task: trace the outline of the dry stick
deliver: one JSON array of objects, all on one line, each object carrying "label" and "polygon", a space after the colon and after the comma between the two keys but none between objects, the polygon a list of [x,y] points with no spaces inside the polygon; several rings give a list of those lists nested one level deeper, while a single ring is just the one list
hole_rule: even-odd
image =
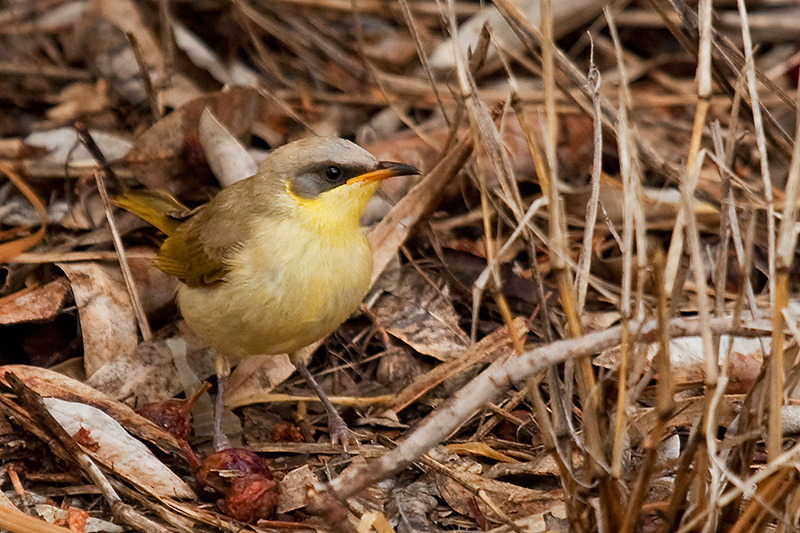
[{"label": "dry stick", "polygon": [[[756,132],[756,142],[758,147],[765,198],[767,202],[768,264],[768,284],[773,320],[777,325],[782,322],[780,304],[785,302],[777,302],[776,287],[775,224],[775,210],[769,166],[769,161],[758,93],[758,86],[746,8],[742,0],[737,0],[741,21],[743,42],[745,51],[747,81],[752,105],[754,125]],[[770,460],[781,453],[782,433],[780,411],[783,401],[783,342],[774,343],[776,335],[783,334],[782,330],[773,334],[772,353],[769,360],[770,377],[770,398],[768,420],[767,452]]]},{"label": "dry stick", "polygon": [[[38,253],[32,252],[20,254],[7,262],[13,264],[36,264],[59,263],[98,261],[116,261],[120,258],[116,252],[104,251],[55,252],[51,252]],[[134,252],[126,254],[128,258],[145,259],[153,259],[154,252],[143,252]]]},{"label": "dry stick", "polygon": [[[163,80],[168,83],[171,73],[175,66],[176,52],[175,41],[173,32],[171,12],[169,6],[169,0],[158,0],[159,6],[159,17],[161,36],[161,44],[164,48],[163,57],[164,55],[164,62],[161,67],[165,70],[161,74]],[[156,101],[157,107],[153,109],[157,120],[163,116],[163,110]]]},{"label": "dry stick", "polygon": [[[784,380],[784,319],[783,312],[788,302],[790,275],[797,239],[796,223],[798,198],[800,194],[800,112],[796,112],[796,124],[794,145],[785,192],[785,200],[782,220],[780,224],[776,254],[775,276],[777,276],[772,311],[773,327],[780,328],[772,334],[772,351],[770,359],[770,384],[772,388],[770,398],[768,450],[770,457],[780,453],[782,442],[782,434],[780,413],[783,402]],[[800,87],[797,93],[798,103],[800,103]]]},{"label": "dry stick", "polygon": [[648,491],[650,481],[658,455],[658,449],[664,435],[667,423],[675,410],[674,395],[674,386],[669,354],[669,339],[666,326],[668,318],[667,292],[665,288],[664,273],[664,257],[662,249],[658,248],[653,262],[654,270],[654,279],[657,292],[657,318],[659,326],[659,333],[658,338],[659,346],[655,358],[655,366],[658,373],[656,405],[656,412],[657,420],[654,428],[647,436],[643,445],[645,456],[627,503],[623,520],[619,533],[632,533],[638,521],[642,506]]},{"label": "dry stick", "polygon": [[[337,498],[347,498],[360,490],[405,468],[449,435],[483,405],[496,399],[502,392],[551,366],[571,359],[582,358],[618,345],[621,339],[621,327],[617,326],[575,338],[559,341],[527,351],[517,357],[495,362],[454,395],[426,419],[393,450],[374,461],[348,471],[330,482],[330,489]],[[764,336],[770,334],[768,329],[740,328],[726,317],[711,320],[712,331],[721,334],[726,333],[744,336]],[[701,330],[701,322],[696,319],[675,318],[668,323],[667,334],[671,337],[696,336]],[[652,342],[658,339],[659,329],[657,321],[633,321],[628,325],[636,342]]]},{"label": "dry stick", "polygon": [[588,287],[589,277],[591,269],[594,230],[597,218],[601,178],[602,178],[602,126],[600,93],[601,75],[594,62],[594,42],[590,37],[591,46],[590,51],[590,65],[587,77],[590,84],[592,107],[593,133],[593,161],[591,173],[591,198],[587,201],[582,251],[579,259],[576,283],[578,287],[578,299],[577,308],[579,313],[583,312]]},{"label": "dry stick", "polygon": [[94,171],[95,179],[102,202],[116,252],[118,256],[121,269],[131,303],[143,340],[147,341],[153,336],[138,293],[127,258],[120,234],[117,227],[107,189],[104,176],[109,176],[118,192],[124,186],[117,175],[111,170],[103,153],[97,145],[89,131],[82,123],[76,123],[75,127],[85,147],[102,168]]},{"label": "dry stick", "polygon": [[490,405],[488,405],[489,409],[493,411],[493,416],[487,421],[483,423],[476,431],[471,440],[480,441],[486,438],[493,429],[502,421],[507,420],[520,427],[525,425],[526,421],[511,415],[511,411],[517,408],[525,399],[528,394],[527,389],[514,392],[502,407]]},{"label": "dry stick", "polygon": [[[689,176],[694,175],[702,140],[712,91],[711,80],[711,0],[702,0],[699,5],[700,17],[697,76],[697,103],[686,166],[686,172]],[[679,210],[675,225],[672,232],[665,273],[667,285],[667,291],[671,292],[678,268],[678,264],[683,253],[684,244],[685,214],[683,210]]]},{"label": "dry stick", "polygon": [[137,287],[134,282],[133,277],[122,240],[114,218],[111,204],[103,177],[103,171],[97,169],[94,173],[96,182],[104,208],[104,210],[111,234],[115,249],[119,257],[119,264],[122,271],[127,291],[131,300],[132,307],[137,320],[143,341],[148,341],[152,336],[152,334],[146,314],[141,303]]},{"label": "dry stick", "polygon": [[77,463],[84,473],[101,491],[114,516],[135,529],[147,533],[170,533],[167,529],[140,514],[130,506],[122,501],[106,477],[95,463],[81,448],[77,443],[50,414],[41,397],[28,387],[14,373],[8,372],[4,376],[21,403],[39,420],[70,454],[73,460]]},{"label": "dry stick", "polygon": [[[556,82],[567,97],[573,100],[578,107],[588,116],[592,116],[590,84],[584,75],[560,49],[554,47],[554,60],[560,71],[568,78],[569,86]],[[535,46],[541,46],[542,38],[540,31],[529,22],[525,16],[511,0],[496,0],[494,4],[532,55],[538,55]],[[648,168],[674,182],[679,182],[679,174],[677,169],[663,159],[659,153],[643,138],[636,141],[640,156],[643,162]],[[607,134],[616,139],[615,129],[618,119],[615,109],[606,99],[601,96],[602,122]],[[577,88],[587,100],[581,100],[574,95],[570,88]]]},{"label": "dry stick", "polygon": [[163,112],[159,104],[157,95],[153,85],[151,76],[144,58],[142,50],[134,33],[128,31],[126,35],[130,43],[133,50],[137,65],[141,74],[144,86],[149,102],[153,118],[157,121],[163,116]]}]

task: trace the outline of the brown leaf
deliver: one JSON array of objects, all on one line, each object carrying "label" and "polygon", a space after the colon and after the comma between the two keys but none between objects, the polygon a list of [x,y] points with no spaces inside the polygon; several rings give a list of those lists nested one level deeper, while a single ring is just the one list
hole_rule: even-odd
[{"label": "brown leaf", "polygon": [[121,274],[117,266],[94,263],[62,263],[58,265],[65,273],[70,281],[73,294],[78,307],[84,346],[84,360],[87,376],[90,376],[110,360],[133,353],[138,343],[137,323],[132,308]]},{"label": "brown leaf", "polygon": [[168,453],[181,454],[180,448],[176,439],[152,422],[143,417],[127,406],[114,400],[105,394],[77,380],[47,369],[23,365],[5,365],[0,368],[0,382],[8,386],[3,377],[7,371],[17,376],[24,384],[42,397],[51,397],[73,402],[78,402],[93,406],[109,415],[133,434],[152,443]]},{"label": "brown leaf", "polygon": [[23,289],[0,299],[0,324],[7,325],[20,323],[52,320],[61,309],[69,290],[69,282],[67,278],[59,278],[45,285]]},{"label": "brown leaf", "polygon": [[206,108],[210,109],[219,122],[224,125],[231,134],[239,138],[249,132],[251,125],[259,118],[260,110],[267,104],[254,88],[237,88],[227,91],[212,93],[193,99],[163,118],[138,138],[125,158],[131,170],[141,183],[152,189],[163,189],[175,195],[180,193],[185,187],[197,187],[197,180],[193,179],[191,184],[173,181],[175,177],[185,173],[190,176],[195,176],[204,159],[199,147],[198,130],[202,113]]},{"label": "brown leaf", "polygon": [[412,268],[406,268],[395,288],[380,298],[372,310],[379,323],[391,334],[400,339],[420,353],[431,356],[441,361],[447,361],[461,354],[469,343],[468,337],[459,327],[459,318],[452,305],[447,287],[435,287]]},{"label": "brown leaf", "polygon": [[[557,502],[563,499],[562,491],[558,489],[540,490],[522,487],[509,483],[489,479],[477,474],[461,471],[460,476],[468,481],[475,487],[485,492],[503,512],[512,518],[532,515],[541,513],[551,509]],[[452,508],[462,515],[471,516],[470,501],[476,496],[453,479],[437,473],[437,482],[443,498]],[[477,506],[485,516],[496,519],[495,513],[482,500],[477,499]]]}]

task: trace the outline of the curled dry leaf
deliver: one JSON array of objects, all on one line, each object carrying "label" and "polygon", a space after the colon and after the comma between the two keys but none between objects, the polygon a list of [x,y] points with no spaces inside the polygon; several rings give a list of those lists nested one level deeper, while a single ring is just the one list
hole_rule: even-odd
[{"label": "curled dry leaf", "polygon": [[53,281],[42,286],[23,289],[0,299],[0,325],[8,325],[29,322],[35,322],[52,320],[60,311],[69,291],[69,283],[67,278],[58,278]]},{"label": "curled dry leaf", "polygon": [[398,282],[396,287],[381,297],[372,310],[377,320],[389,333],[403,341],[420,353],[431,356],[441,361],[453,359],[463,352],[469,343],[469,338],[459,327],[459,318],[448,295],[449,290],[445,284],[434,286],[414,269],[406,269]]},{"label": "curled dry leaf", "polygon": [[[659,188],[641,187],[641,201],[644,207],[648,230],[670,230],[674,225],[681,202],[680,190],[673,188]],[[620,179],[607,174],[603,174],[600,183],[600,190],[599,201],[602,206],[604,215],[620,229],[625,212],[628,207],[623,203],[623,185]],[[584,220],[587,202],[590,198],[590,192],[588,188],[568,190],[564,195],[565,199],[564,205],[568,215],[573,216],[577,224]],[[710,204],[699,199],[693,199],[694,214],[698,217],[698,222],[704,230],[714,230],[719,222],[719,212],[717,208]]]},{"label": "curled dry leaf", "polygon": [[231,375],[225,397],[225,405],[231,408],[235,408],[260,402],[262,397],[270,392],[293,374],[296,369],[285,353],[277,355],[258,355],[245,358],[239,363]]},{"label": "curled dry leaf", "polygon": [[[438,70],[449,71],[455,68],[454,47],[454,39],[465,55],[469,54],[470,50],[478,40],[483,27],[488,24],[492,29],[492,37],[501,43],[500,48],[522,52],[524,46],[506,20],[496,7],[487,5],[465,23],[459,26],[457,34],[439,44],[430,57],[431,66]],[[572,0],[568,2],[553,2],[552,8],[554,35],[557,39],[595,17],[602,10],[604,3],[599,0]],[[541,19],[540,0],[519,0],[514,2],[528,23],[539,28]],[[497,66],[501,66],[497,58],[497,50],[491,47],[489,60]]]},{"label": "curled dry leaf", "polygon": [[[45,504],[36,504],[35,509],[41,518],[50,523],[69,523],[71,529],[63,531],[76,531],[106,533],[123,533],[124,529],[118,525],[108,521],[88,516],[79,517],[75,516],[76,512],[84,513],[86,512],[74,509],[62,509],[53,505]],[[77,526],[76,519],[81,520],[83,528],[78,529],[74,528]]]},{"label": "curled dry leaf", "polygon": [[[725,355],[729,349],[731,354],[727,359],[728,393],[744,393],[748,391],[760,373],[763,360],[762,347],[768,350],[771,344],[769,339],[762,339],[725,336],[720,337],[720,352],[719,363],[725,362]],[[689,337],[671,339],[669,345],[672,375],[676,386],[703,382],[705,359],[701,337]],[[604,352],[595,359],[595,364],[609,368],[616,366],[619,354],[619,348],[614,348]],[[658,344],[651,344],[647,347],[646,356],[651,363],[658,350]]]},{"label": "curled dry leaf", "polygon": [[45,404],[52,415],[69,434],[75,434],[82,429],[89,432],[92,440],[97,443],[96,451],[84,448],[93,458],[129,482],[158,497],[191,499],[194,495],[190,487],[160,461],[153,454],[142,442],[132,436],[115,420],[102,411],[86,404],[66,401],[55,398],[43,398]]},{"label": "curled dry leaf", "polygon": [[305,507],[308,501],[308,489],[318,482],[318,478],[307,464],[303,466],[290,471],[283,478],[280,483],[281,498],[277,508],[277,512],[282,514],[297,510]]},{"label": "curled dry leaf", "polygon": [[10,168],[4,165],[0,164],[0,170],[26,198],[34,207],[40,219],[41,225],[35,233],[13,240],[0,243],[0,263],[6,262],[36,245],[43,239],[47,220],[47,212],[43,202],[32,188],[28,184],[25,180]]},{"label": "curled dry leaf", "polygon": [[[77,131],[69,126],[33,132],[25,139],[25,143],[29,145],[39,147],[47,152],[43,157],[26,161],[24,168],[28,174],[36,176],[43,175],[54,175],[63,176],[65,165],[77,170],[88,170],[94,167],[96,163],[85,147],[79,142]],[[131,149],[132,144],[129,139],[121,135],[93,129],[89,129],[90,135],[108,161],[113,161],[122,157]]]},{"label": "curled dry leaf", "polygon": [[64,88],[58,97],[59,105],[47,111],[47,115],[50,119],[58,121],[62,124],[82,118],[86,115],[99,113],[110,107],[111,103],[108,94],[108,85],[104,80],[100,80],[96,83],[76,82]]},{"label": "curled dry leaf", "polygon": [[131,408],[111,398],[105,394],[75,379],[47,369],[25,365],[5,365],[0,368],[0,381],[5,383],[2,377],[6,372],[10,372],[17,376],[25,385],[41,396],[57,398],[72,402],[79,402],[98,408],[113,418],[128,431],[140,438],[148,441],[168,453],[180,453],[180,448],[176,439],[152,422],[138,414]]},{"label": "curled dry leaf", "polygon": [[108,362],[133,353],[138,343],[137,325],[128,294],[117,265],[86,263],[63,263],[58,265],[69,278],[73,294],[78,308],[84,347],[84,364],[88,377]]},{"label": "curled dry leaf", "polygon": [[[128,166],[140,182],[149,188],[165,190],[173,194],[178,194],[189,187],[196,188],[198,171],[204,160],[198,139],[198,129],[203,111],[208,108],[233,136],[240,138],[249,132],[253,123],[258,120],[266,103],[255,89],[236,88],[231,90],[208,94],[191,100],[162,119],[136,139],[133,147],[124,158]],[[195,177],[190,183],[182,183],[172,178],[184,174]]]},{"label": "curled dry leaf", "polygon": [[118,399],[134,397],[138,404],[147,403],[174,396],[184,390],[175,361],[175,356],[170,345],[171,340],[182,340],[186,347],[186,362],[191,372],[201,381],[214,374],[214,353],[186,327],[180,327],[184,323],[179,323],[178,331],[162,331],[155,337],[138,345],[131,353],[118,355],[107,362],[87,379],[87,384]]},{"label": "curled dry leaf", "polygon": [[[477,474],[464,472],[458,475],[474,487],[485,492],[503,512],[512,518],[540,514],[553,508],[564,497],[560,490],[554,490],[549,487],[540,490],[523,487],[509,483],[489,479]],[[437,482],[443,498],[453,509],[465,516],[472,516],[471,503],[475,495],[458,482],[444,475],[437,473]],[[478,499],[477,505],[484,516],[496,519],[496,515],[487,504]]]},{"label": "curled dry leaf", "polygon": [[255,174],[257,166],[242,144],[214,115],[210,109],[206,107],[201,114],[198,135],[209,166],[221,185],[225,187]]}]

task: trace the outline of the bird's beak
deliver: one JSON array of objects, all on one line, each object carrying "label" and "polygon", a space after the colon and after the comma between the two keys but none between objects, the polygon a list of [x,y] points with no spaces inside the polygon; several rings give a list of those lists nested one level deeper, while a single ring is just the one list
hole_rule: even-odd
[{"label": "bird's beak", "polygon": [[361,182],[374,181],[379,181],[387,178],[396,176],[421,174],[420,170],[412,166],[394,162],[382,161],[378,163],[378,169],[350,178],[346,183],[348,185]]}]

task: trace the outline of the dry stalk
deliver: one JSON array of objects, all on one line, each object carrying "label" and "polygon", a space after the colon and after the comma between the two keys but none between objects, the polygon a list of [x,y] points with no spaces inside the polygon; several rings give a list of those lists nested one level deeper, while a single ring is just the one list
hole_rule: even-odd
[{"label": "dry stalk", "polygon": [[669,355],[669,338],[666,326],[668,319],[668,306],[664,275],[664,255],[661,249],[657,247],[653,262],[654,278],[657,294],[657,318],[659,326],[658,344],[659,348],[654,360],[658,378],[657,383],[656,425],[648,434],[643,444],[645,455],[633,488],[627,502],[621,527],[619,533],[629,533],[633,532],[640,514],[642,505],[645,499],[658,454],[658,449],[665,434],[666,424],[672,416],[675,408],[674,395],[674,386]]},{"label": "dry stalk", "polygon": [[[644,278],[647,267],[646,225],[642,203],[641,181],[642,177],[636,157],[637,153],[633,125],[630,120],[630,114],[633,106],[628,86],[626,69],[622,54],[622,48],[615,24],[610,11],[607,7],[604,11],[614,45],[620,78],[619,95],[618,149],[623,186],[623,205],[625,206],[623,218],[623,243],[622,247],[623,261],[622,293],[620,301],[620,311],[624,322],[634,318],[641,319],[643,315],[642,303]],[[630,403],[627,398],[628,364],[629,355],[634,355],[624,337],[621,353],[612,463],[612,474],[617,478],[621,477],[627,408]],[[634,237],[637,260],[637,289],[635,299],[635,312],[632,306],[634,299],[632,292]]]},{"label": "dry stalk", "polygon": [[[556,109],[555,50],[551,5],[549,0],[544,0],[540,3],[541,11],[541,54],[545,100],[545,152],[546,156],[550,215],[548,249],[552,251],[550,257],[553,273],[557,278],[561,304],[567,321],[569,335],[577,338],[581,333],[581,326],[576,307],[576,298],[571,274],[563,258],[567,256],[569,247],[563,210],[563,204],[559,188],[559,176],[556,153],[557,142],[558,114]],[[587,357],[577,361],[577,381],[583,412],[582,419],[588,463],[592,477],[600,481],[601,500],[606,506],[600,520],[613,526],[618,523],[618,498],[613,497],[616,487],[608,478],[601,432],[602,421],[598,404],[599,399],[592,363]]]},{"label": "dry stalk", "polygon": [[[694,280],[697,287],[696,292],[698,314],[702,324],[701,335],[704,356],[705,360],[704,369],[704,385],[705,407],[703,420],[698,427],[704,439],[715,439],[714,433],[706,434],[705,429],[707,424],[714,419],[714,414],[711,410],[711,400],[717,385],[718,369],[718,357],[714,349],[713,337],[709,324],[711,317],[706,281],[707,277],[705,269],[699,232],[693,207],[694,192],[696,187],[705,152],[701,152],[700,160],[695,167],[695,171],[692,175],[688,175],[681,185],[681,206],[686,215],[686,234],[688,241],[688,248]],[[696,499],[695,503],[699,507],[706,498],[708,489],[705,485],[706,475],[706,469],[710,467],[711,463],[705,455],[700,455],[696,466],[699,475],[695,477],[697,485],[694,495]],[[699,447],[704,448],[705,443],[701,442]]]},{"label": "dry stalk", "polygon": [[[697,75],[697,105],[694,118],[692,133],[686,165],[686,173],[691,176],[695,172],[707,117],[712,89],[711,82],[711,39],[712,35],[711,18],[711,0],[702,0],[698,7],[700,14]],[[672,290],[678,268],[678,264],[683,251],[684,243],[685,213],[681,210],[678,214],[671,238],[665,273],[668,291]]]},{"label": "dry stalk", "polygon": [[[782,450],[782,434],[780,418],[780,411],[783,403],[784,379],[785,320],[783,313],[789,299],[789,290],[790,274],[797,242],[796,220],[797,216],[797,200],[800,194],[800,112],[796,112],[796,123],[794,145],[785,192],[785,200],[782,220],[779,229],[777,247],[775,255],[775,265],[770,274],[776,276],[774,298],[772,309],[773,330],[772,339],[772,352],[770,358],[770,386],[772,386],[769,419],[768,453],[773,457]],[[796,96],[800,102],[800,88]],[[743,27],[747,24],[743,18]],[[740,10],[744,10],[743,5]]]},{"label": "dry stalk", "polygon": [[[780,302],[776,293],[777,285],[775,235],[775,209],[766,140],[758,92],[758,81],[755,66],[746,8],[742,0],[737,0],[741,23],[743,42],[745,52],[747,84],[752,107],[757,146],[759,153],[764,196],[767,203],[767,220],[768,282],[773,321],[775,326],[782,326],[781,309],[786,302],[784,293]],[[783,344],[782,339],[783,331],[782,327],[773,334],[772,352],[769,359],[770,397],[768,420],[768,428],[767,449],[770,460],[781,452],[782,434],[780,411],[783,401]],[[782,337],[776,343],[777,335]]]},{"label": "dry stalk", "polygon": [[603,142],[600,92],[601,76],[594,62],[594,44],[591,40],[590,67],[587,76],[591,91],[593,131],[593,161],[591,175],[591,196],[587,203],[582,247],[576,281],[578,288],[578,299],[577,308],[579,313],[583,312],[591,268],[594,233],[599,203],[600,185],[602,174],[602,148]]},{"label": "dry stalk", "polygon": [[[585,358],[589,355],[616,346],[621,342],[622,328],[618,326],[576,338],[557,341],[525,352],[518,356],[495,362],[460,390],[428,417],[393,450],[366,465],[350,470],[331,481],[329,488],[337,498],[346,498],[366,487],[399,471],[418,459],[431,448],[442,441],[484,404],[492,401],[502,392],[553,365],[562,363],[570,359]],[[754,323],[747,329],[743,329],[727,318],[711,319],[710,328],[717,334],[725,333],[758,337],[770,334],[767,329],[754,329]],[[667,334],[672,337],[698,335],[702,329],[703,323],[696,319],[672,319],[667,326]],[[636,342],[652,342],[658,340],[659,328],[657,321],[633,321],[628,325]]]}]

